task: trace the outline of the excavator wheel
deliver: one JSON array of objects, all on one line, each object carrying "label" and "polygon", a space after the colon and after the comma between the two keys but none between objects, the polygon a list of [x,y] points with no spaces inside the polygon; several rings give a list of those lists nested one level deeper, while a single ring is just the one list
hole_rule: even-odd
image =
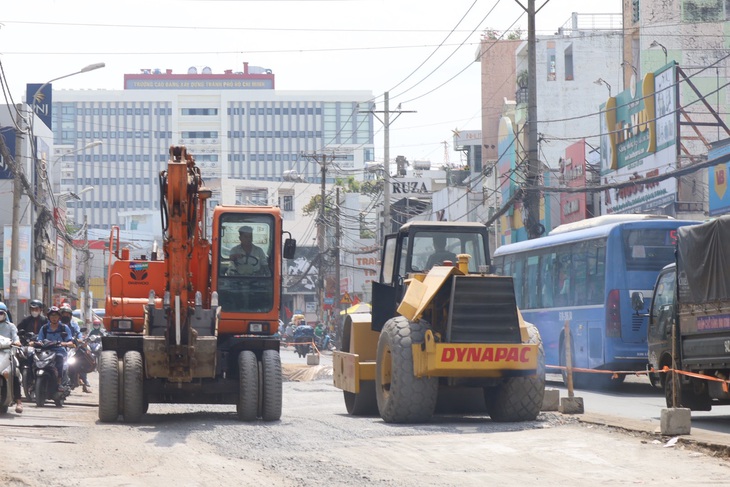
[{"label": "excavator wheel", "polygon": [[412,344],[424,343],[425,332],[430,326],[424,321],[415,322],[401,316],[391,319],[386,322],[380,335],[377,348],[375,387],[378,407],[382,419],[388,423],[415,423],[429,421],[434,412],[438,393],[438,378],[418,377],[414,375]]},{"label": "excavator wheel", "polygon": [[281,419],[282,409],[282,372],[280,355],[277,350],[264,350],[263,352],[261,365],[262,369],[262,405],[261,416],[264,421],[275,421]]},{"label": "excavator wheel", "polygon": [[116,421],[119,415],[119,363],[116,351],[102,351],[98,368],[99,374],[99,420],[102,422],[112,422]]},{"label": "excavator wheel", "polygon": [[239,373],[239,396],[237,404],[237,409],[238,419],[242,421],[252,421],[256,420],[258,412],[259,396],[259,383],[258,362],[256,356],[253,351],[245,350],[240,352],[238,357]]},{"label": "excavator wheel", "polygon": [[544,351],[541,338],[537,329],[534,325],[528,323],[529,339],[528,344],[539,344],[538,366],[536,376],[520,377],[512,377],[507,379],[498,386],[485,388],[485,401],[488,413],[493,421],[500,422],[530,421],[536,419],[542,406],[545,386],[545,362]]},{"label": "excavator wheel", "polygon": [[136,351],[127,351],[124,356],[123,371],[123,413],[124,421],[128,423],[136,423],[140,421],[145,411],[144,402],[143,371],[143,361],[141,353]]}]

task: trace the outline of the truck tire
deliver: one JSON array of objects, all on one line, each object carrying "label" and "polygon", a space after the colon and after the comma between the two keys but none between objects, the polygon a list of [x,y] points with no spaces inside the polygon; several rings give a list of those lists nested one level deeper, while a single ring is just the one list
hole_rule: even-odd
[{"label": "truck tire", "polygon": [[377,348],[375,388],[378,408],[382,419],[388,423],[415,423],[429,421],[434,412],[438,393],[438,378],[416,377],[413,371],[413,355],[411,345],[424,343],[425,332],[430,328],[425,321],[413,322],[404,317],[400,316],[391,319],[386,322],[380,335]]},{"label": "truck tire", "polygon": [[378,414],[378,408],[374,381],[360,381],[360,393],[352,393],[344,390],[344,400],[348,414],[355,416],[372,416]]},{"label": "truck tire", "polygon": [[123,418],[126,423],[135,423],[139,422],[144,414],[144,392],[143,361],[141,353],[136,351],[127,351],[124,356],[123,371]]},{"label": "truck tire", "polygon": [[537,329],[534,325],[528,324],[529,344],[538,344],[538,363],[536,375],[531,377],[512,377],[507,379],[498,386],[485,388],[485,401],[488,413],[493,421],[500,422],[530,421],[536,419],[542,406],[545,386],[545,362],[544,351],[541,338]]},{"label": "truck tire", "polygon": [[[681,380],[677,379],[680,384],[677,407],[682,408],[688,408],[693,411],[711,411],[711,400],[705,384],[702,384],[701,391],[697,392],[693,390],[692,383],[685,385],[681,384]],[[673,408],[673,394],[674,382],[671,373],[667,373],[664,382],[665,400],[668,408]]]},{"label": "truck tire", "polygon": [[116,351],[103,351],[101,354],[98,371],[99,371],[99,420],[102,422],[112,422],[116,421],[119,415],[119,363]]},{"label": "truck tire", "polygon": [[281,418],[282,410],[282,372],[280,355],[278,351],[274,350],[264,350],[262,358],[262,407],[261,416],[264,421],[276,421]]},{"label": "truck tire", "polygon": [[256,420],[258,411],[259,395],[258,362],[256,356],[253,351],[244,350],[238,355],[239,375],[239,396],[237,404],[237,409],[238,419],[242,421],[252,421]]}]

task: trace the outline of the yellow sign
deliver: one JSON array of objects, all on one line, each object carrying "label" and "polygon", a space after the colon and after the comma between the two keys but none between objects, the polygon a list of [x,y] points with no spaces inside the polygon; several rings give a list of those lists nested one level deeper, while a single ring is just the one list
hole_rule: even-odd
[{"label": "yellow sign", "polygon": [[350,296],[348,292],[345,292],[341,300],[340,299],[340,304],[352,304],[352,301]]}]

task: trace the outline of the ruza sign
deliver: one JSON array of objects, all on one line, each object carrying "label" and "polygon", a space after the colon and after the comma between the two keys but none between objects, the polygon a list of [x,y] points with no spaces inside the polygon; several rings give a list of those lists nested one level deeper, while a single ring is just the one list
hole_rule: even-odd
[{"label": "ruza sign", "polygon": [[431,194],[431,179],[411,178],[392,178],[390,182],[391,184],[391,193],[394,197],[399,196],[407,197],[414,196],[425,196]]},{"label": "ruza sign", "polygon": [[664,206],[674,201],[676,196],[676,180],[672,178],[653,184],[642,184],[641,180],[671,170],[676,166],[677,148],[676,108],[677,104],[676,75],[675,63],[671,63],[654,72],[647,73],[641,81],[614,97],[609,98],[601,108],[601,173],[602,183],[607,185],[618,182],[635,181],[634,185],[619,190],[613,189],[606,190],[602,200],[603,214],[645,211]]}]

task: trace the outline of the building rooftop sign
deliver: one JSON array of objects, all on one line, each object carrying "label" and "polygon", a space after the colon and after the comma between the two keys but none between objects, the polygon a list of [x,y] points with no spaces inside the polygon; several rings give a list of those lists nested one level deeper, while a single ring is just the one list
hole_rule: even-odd
[{"label": "building rooftop sign", "polygon": [[156,90],[224,90],[229,89],[236,90],[275,89],[275,76],[271,70],[255,66],[248,67],[248,63],[244,63],[243,72],[234,72],[228,69],[221,74],[214,74],[209,67],[203,68],[199,74],[196,67],[189,68],[186,74],[174,74],[171,69],[142,69],[140,74],[124,74],[124,90],[131,90],[151,89]]}]

